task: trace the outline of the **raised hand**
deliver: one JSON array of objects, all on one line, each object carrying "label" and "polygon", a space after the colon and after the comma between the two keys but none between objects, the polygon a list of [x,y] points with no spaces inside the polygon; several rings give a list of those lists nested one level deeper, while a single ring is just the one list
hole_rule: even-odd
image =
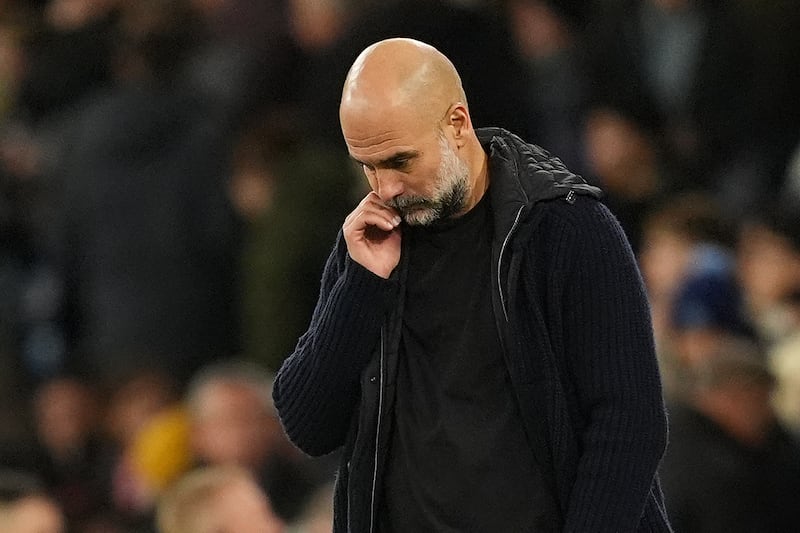
[{"label": "raised hand", "polygon": [[400,226],[401,218],[397,212],[383,203],[377,193],[373,191],[368,194],[346,218],[343,225],[343,233],[349,254],[352,259],[375,274],[387,279],[399,262],[401,246],[401,230]]}]

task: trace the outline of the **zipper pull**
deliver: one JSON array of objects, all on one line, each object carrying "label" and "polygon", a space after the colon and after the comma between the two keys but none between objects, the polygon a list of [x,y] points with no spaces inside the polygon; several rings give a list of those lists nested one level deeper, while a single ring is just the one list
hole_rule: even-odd
[{"label": "zipper pull", "polygon": [[574,204],[576,199],[576,194],[574,190],[570,190],[566,196],[565,198],[566,202],[570,204]]}]

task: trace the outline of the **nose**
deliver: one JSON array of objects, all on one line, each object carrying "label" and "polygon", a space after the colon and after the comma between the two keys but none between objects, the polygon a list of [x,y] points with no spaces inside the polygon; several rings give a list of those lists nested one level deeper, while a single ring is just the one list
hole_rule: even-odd
[{"label": "nose", "polygon": [[375,171],[374,180],[375,178],[375,185],[374,190],[384,202],[388,201],[402,194],[404,189],[402,181],[399,173],[390,169],[381,169]]}]

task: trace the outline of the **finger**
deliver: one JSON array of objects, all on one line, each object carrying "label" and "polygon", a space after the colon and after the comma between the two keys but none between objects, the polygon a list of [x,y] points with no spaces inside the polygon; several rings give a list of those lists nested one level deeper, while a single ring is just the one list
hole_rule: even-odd
[{"label": "finger", "polygon": [[376,192],[372,191],[363,198],[360,205],[372,205],[389,212],[393,215],[399,215],[399,212],[394,208],[387,205]]},{"label": "finger", "polygon": [[366,226],[376,226],[386,231],[390,231],[400,224],[401,218],[397,215],[379,206],[369,204],[363,206],[352,213],[345,222],[344,229],[352,231],[363,231]]},{"label": "finger", "polygon": [[344,227],[352,226],[354,222],[360,221],[360,224],[370,224],[391,229],[400,224],[401,218],[397,211],[385,205],[377,194],[373,192],[365,197],[359,204],[356,209],[347,216],[344,223]]}]

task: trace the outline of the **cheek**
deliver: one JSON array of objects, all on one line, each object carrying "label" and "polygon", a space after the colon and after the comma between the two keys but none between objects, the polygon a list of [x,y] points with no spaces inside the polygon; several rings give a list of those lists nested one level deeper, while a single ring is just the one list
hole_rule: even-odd
[{"label": "cheek", "polygon": [[439,166],[429,165],[415,167],[414,171],[405,176],[405,190],[416,195],[428,197],[432,195],[435,191],[437,186],[441,180],[441,174]]}]

